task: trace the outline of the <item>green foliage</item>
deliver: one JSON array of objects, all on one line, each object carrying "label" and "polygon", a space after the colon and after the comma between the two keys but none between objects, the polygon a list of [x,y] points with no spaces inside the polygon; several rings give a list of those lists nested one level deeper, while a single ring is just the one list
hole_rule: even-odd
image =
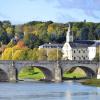
[{"label": "green foliage", "polygon": [[100,87],[100,79],[89,79],[83,82],[82,83],[82,84],[87,85],[95,86]]},{"label": "green foliage", "polygon": [[39,49],[35,48],[30,52],[31,60],[37,61],[35,60],[38,60],[38,52],[37,54],[38,50]]},{"label": "green foliage", "polygon": [[35,67],[25,67],[27,68],[23,68],[19,74],[19,79],[34,79],[39,80],[45,78],[45,76],[43,72],[37,68]]},{"label": "green foliage", "polygon": [[[57,49],[51,49],[53,50],[49,50],[48,53],[48,60],[54,60],[54,61],[58,59],[59,61],[62,57],[62,54],[60,50],[58,50],[58,54],[57,53]],[[58,57],[56,56],[58,55]]]},{"label": "green foliage", "polygon": [[[55,23],[51,21],[43,22],[37,21],[33,21],[25,24],[19,25],[10,25],[12,24],[8,21],[5,21],[1,22],[0,20],[0,43],[2,47],[2,44],[6,44],[7,46],[5,47],[7,47],[2,54],[2,59],[7,60],[12,60],[10,59],[19,60],[39,60],[57,60],[57,50],[50,50],[47,56],[47,51],[45,50],[41,50],[35,49],[40,45],[44,43],[54,42],[55,43],[62,43],[65,41],[66,33],[68,27],[68,23],[64,24],[60,23]],[[89,40],[93,40],[100,39],[100,23],[84,22],[71,22],[71,28],[74,34],[75,39],[80,39],[80,35],[81,37],[81,39]],[[59,54],[58,59],[61,59],[62,55],[60,51],[59,50]],[[98,54],[97,52],[96,59],[98,60],[99,58]]]},{"label": "green foliage", "polygon": [[79,78],[86,77],[86,74],[81,68],[77,67],[74,71],[70,73],[71,72],[64,72],[63,77],[66,78],[75,78],[73,77]]},{"label": "green foliage", "polygon": [[11,26],[11,25],[10,21],[3,21],[2,26],[5,30],[9,27]]},{"label": "green foliage", "polygon": [[[36,48],[40,45],[44,43],[54,42],[55,43],[63,43],[65,42],[66,32],[68,27],[68,23],[64,24],[60,23],[55,23],[51,21],[44,22],[38,21],[34,21],[20,25],[13,25],[8,21],[0,21],[0,42],[2,42],[2,44],[7,44],[12,40],[16,41],[17,42],[21,39],[22,41],[23,39],[26,45],[27,46],[32,49],[35,48]],[[86,40],[90,39],[88,40],[95,40],[100,39],[100,23],[84,22],[70,22],[71,24],[72,30],[74,34],[74,38],[75,40],[80,39],[80,38],[84,40],[84,39]],[[8,47],[12,47],[13,43],[11,42]],[[16,44],[15,42],[14,44]]]},{"label": "green foliage", "polygon": [[16,44],[12,39],[7,45],[8,48],[11,47],[15,46]]},{"label": "green foliage", "polygon": [[42,49],[38,50],[37,54],[38,56],[38,60],[47,60],[47,53],[45,49]]},{"label": "green foliage", "polygon": [[87,27],[83,27],[81,30],[81,40],[88,40],[89,28]]}]

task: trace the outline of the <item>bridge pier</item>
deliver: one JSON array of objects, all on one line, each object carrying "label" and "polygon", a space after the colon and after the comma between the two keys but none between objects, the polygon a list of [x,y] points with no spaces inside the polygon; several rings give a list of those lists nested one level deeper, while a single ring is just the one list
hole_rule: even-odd
[{"label": "bridge pier", "polygon": [[13,61],[10,67],[9,65],[8,73],[9,77],[8,75],[9,79],[9,82],[16,82],[17,80],[17,71],[14,65],[14,63]]},{"label": "bridge pier", "polygon": [[97,79],[100,79],[100,68],[99,66],[97,73]]},{"label": "bridge pier", "polygon": [[62,71],[59,65],[57,65],[54,70],[54,81],[57,82],[61,82],[62,80]]}]

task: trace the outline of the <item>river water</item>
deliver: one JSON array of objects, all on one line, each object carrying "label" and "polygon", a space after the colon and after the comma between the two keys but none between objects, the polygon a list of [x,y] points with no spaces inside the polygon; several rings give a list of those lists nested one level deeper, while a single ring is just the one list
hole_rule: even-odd
[{"label": "river water", "polygon": [[82,85],[81,84],[76,82],[72,82],[68,81],[69,82],[57,83],[53,83],[37,82],[26,82],[10,83],[0,83],[0,100],[100,100],[100,88],[98,87],[94,87]]}]

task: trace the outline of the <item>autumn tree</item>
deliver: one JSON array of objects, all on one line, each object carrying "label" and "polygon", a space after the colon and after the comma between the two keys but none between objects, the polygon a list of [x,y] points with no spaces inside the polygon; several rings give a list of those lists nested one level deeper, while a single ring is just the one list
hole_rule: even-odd
[{"label": "autumn tree", "polygon": [[47,53],[45,49],[39,49],[37,53],[38,59],[39,60],[47,60]]},{"label": "autumn tree", "polygon": [[36,61],[38,60],[38,48],[34,48],[31,53],[33,53],[29,56],[31,56],[31,60]]},{"label": "autumn tree", "polygon": [[[58,54],[57,53],[57,49],[53,49],[49,51],[48,54],[48,60],[58,60],[56,59],[60,60],[62,57],[62,53],[59,49],[58,52]],[[58,55],[58,57],[56,56]]]},{"label": "autumn tree", "polygon": [[12,60],[12,48],[6,48],[2,54],[2,60]]}]

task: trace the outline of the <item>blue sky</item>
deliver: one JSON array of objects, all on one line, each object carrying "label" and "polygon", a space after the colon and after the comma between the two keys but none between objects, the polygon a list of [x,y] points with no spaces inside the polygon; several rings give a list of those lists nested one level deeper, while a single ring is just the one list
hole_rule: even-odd
[{"label": "blue sky", "polygon": [[71,21],[83,21],[85,18],[88,21],[96,22],[100,22],[100,0],[0,0],[0,19],[1,21],[5,20],[9,20],[14,24],[26,23],[25,22],[36,20],[34,21],[47,21],[51,20],[55,22],[61,22],[65,23]]}]

